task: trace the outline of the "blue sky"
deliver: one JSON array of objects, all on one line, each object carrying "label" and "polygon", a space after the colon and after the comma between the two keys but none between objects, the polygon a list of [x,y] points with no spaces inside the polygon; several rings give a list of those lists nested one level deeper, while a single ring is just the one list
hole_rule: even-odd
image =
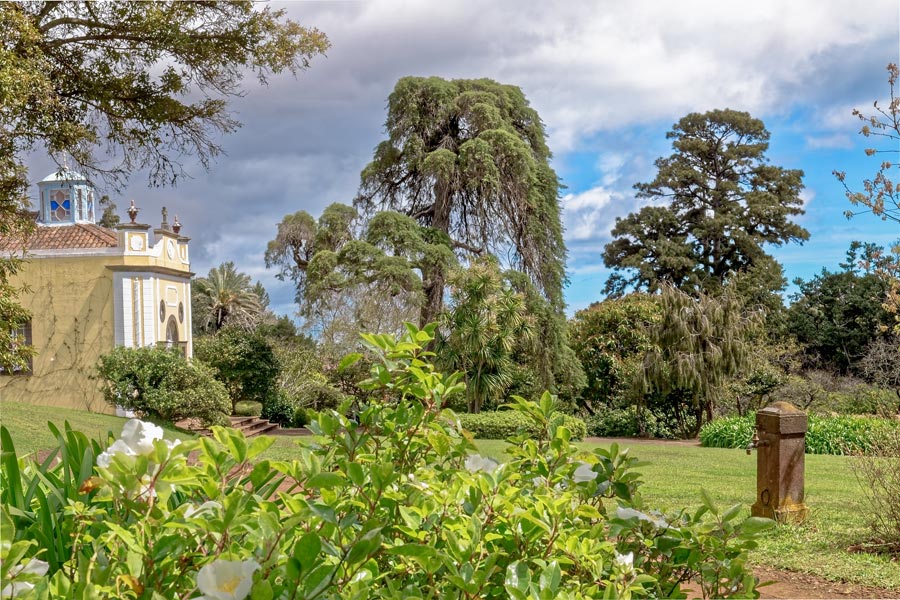
[{"label": "blue sky", "polygon": [[[854,185],[875,173],[876,161],[865,156],[852,109],[888,97],[886,63],[900,61],[900,5],[894,0],[791,0],[762,0],[741,4],[708,0],[656,1],[573,0],[555,3],[539,0],[455,1],[369,0],[279,3],[294,20],[323,29],[334,44],[327,56],[315,59],[309,72],[272,78],[268,87],[257,87],[252,77],[246,81],[248,94],[231,105],[244,128],[221,141],[226,153],[207,172],[186,157],[185,166],[192,176],[174,188],[148,189],[145,175],[137,172],[126,189],[111,193],[123,211],[132,197],[143,210],[140,217],[155,225],[162,205],[178,215],[192,241],[193,269],[200,275],[227,259],[266,285],[276,312],[294,314],[292,286],[277,281],[263,263],[264,249],[283,215],[303,209],[317,216],[330,202],[350,202],[357,191],[360,172],[383,137],[386,98],[401,76],[485,77],[520,86],[546,123],[554,166],[567,188],[562,193],[571,283],[565,293],[570,313],[600,299],[606,273],[600,257],[615,219],[637,209],[632,184],[653,178],[653,160],[671,152],[664,134],[686,113],[721,108],[745,110],[764,121],[772,135],[768,157],[774,165],[805,170],[807,213],[798,221],[812,233],[808,243],[770,250],[784,265],[788,278],[812,276],[823,267],[835,268],[854,238],[884,244],[900,237],[900,227],[865,215],[846,221],[848,204],[831,170],[844,169]],[[37,152],[28,161],[35,182],[55,168],[47,157]]]}]

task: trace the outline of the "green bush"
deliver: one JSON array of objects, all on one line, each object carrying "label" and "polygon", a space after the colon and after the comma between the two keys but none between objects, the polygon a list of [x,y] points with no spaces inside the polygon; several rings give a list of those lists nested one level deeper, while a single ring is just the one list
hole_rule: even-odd
[{"label": "green bush", "polygon": [[172,422],[185,418],[198,418],[205,424],[225,424],[232,408],[227,392],[223,384],[215,379],[213,371],[201,363],[188,361],[178,350],[153,347],[131,348],[117,347],[101,357],[97,369],[100,377],[104,382],[103,390],[105,399],[112,405],[135,411],[144,416]]},{"label": "green bush", "polygon": [[[35,477],[22,464],[4,431],[0,493],[0,589],[34,587],[25,594],[31,598],[270,598],[583,598],[680,597],[687,580],[698,582],[704,597],[755,597],[756,580],[747,566],[748,552],[756,547],[754,536],[773,522],[758,518],[742,519],[740,505],[722,511],[704,492],[701,510],[664,515],[643,507],[635,459],[615,446],[585,452],[570,443],[549,393],[537,403],[514,399],[514,409],[537,431],[509,448],[505,465],[473,454],[475,448],[444,401],[463,391],[459,376],[436,373],[421,345],[431,338],[414,329],[400,344],[385,336],[365,336],[366,343],[382,360],[365,386],[378,401],[362,406],[356,422],[334,411],[321,412],[312,427],[317,443],[297,446],[294,461],[267,461],[262,454],[275,440],[265,436],[248,439],[234,429],[213,427],[213,438],[189,439],[177,445],[161,438],[163,431],[135,420],[127,422],[120,438],[107,447],[80,439],[60,440],[57,478]],[[76,495],[78,502],[58,502],[59,486]],[[387,388],[400,395],[397,402],[380,402]],[[57,564],[40,563],[52,551],[64,559]]]},{"label": "green bush", "polygon": [[295,428],[299,428],[306,427],[309,423],[317,418],[317,412],[312,409],[308,409],[303,407],[298,407],[295,411],[292,419],[291,426]]},{"label": "green bush", "polygon": [[[505,411],[484,412],[472,414],[466,413],[459,415],[460,422],[465,429],[471,432],[476,439],[483,439],[504,440],[523,432],[534,435],[538,433],[533,422],[524,415],[514,411],[503,410]],[[564,426],[570,431],[572,441],[583,439],[588,431],[585,423],[581,418],[559,413],[557,417],[559,424]]]},{"label": "green bush", "polygon": [[263,404],[255,401],[243,401],[235,403],[234,414],[237,416],[252,416],[257,417],[262,414]]},{"label": "green bush", "polygon": [[215,377],[225,385],[231,398],[233,410],[239,401],[255,401],[265,403],[272,389],[276,387],[280,369],[280,365],[270,342],[258,332],[250,332],[234,327],[225,327],[214,335],[199,337],[194,344],[195,359],[215,369]]},{"label": "green bush", "polygon": [[337,409],[346,397],[341,391],[327,384],[310,383],[302,388],[297,395],[297,401],[300,405],[311,408],[316,411],[326,409]]},{"label": "green bush", "polygon": [[262,418],[285,427],[290,427],[293,419],[296,407],[294,402],[290,399],[284,391],[280,389],[275,389],[264,400],[261,414]]},{"label": "green bush", "polygon": [[[876,417],[850,416],[825,416],[809,415],[808,431],[806,435],[806,453],[842,455],[846,454],[865,453],[887,436],[900,430],[900,422]],[[701,445],[711,447],[734,448],[745,448],[751,440],[755,427],[755,415],[750,415],[743,417],[730,417],[720,418],[704,425],[700,433]]]}]

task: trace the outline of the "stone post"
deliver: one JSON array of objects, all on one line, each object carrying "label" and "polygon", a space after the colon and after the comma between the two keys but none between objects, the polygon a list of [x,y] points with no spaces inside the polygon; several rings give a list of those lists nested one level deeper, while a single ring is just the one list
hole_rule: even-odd
[{"label": "stone post", "polygon": [[801,523],[809,512],[804,502],[805,436],[808,425],[807,415],[788,402],[777,402],[757,412],[756,419],[758,441],[753,444],[757,449],[757,498],[751,509],[751,515],[770,518],[782,523]]}]

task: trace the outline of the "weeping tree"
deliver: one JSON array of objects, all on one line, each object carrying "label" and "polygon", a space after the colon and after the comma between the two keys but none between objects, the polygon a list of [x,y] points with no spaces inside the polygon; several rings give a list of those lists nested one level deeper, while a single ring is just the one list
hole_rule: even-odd
[{"label": "weeping tree", "polygon": [[749,356],[750,348],[748,337],[762,321],[761,313],[745,311],[742,303],[728,287],[718,296],[700,295],[692,297],[668,283],[660,284],[659,302],[662,318],[651,323],[649,329],[650,344],[644,358],[640,381],[645,394],[658,393],[677,401],[688,399],[693,410],[695,419],[693,429],[683,432],[695,436],[704,421],[712,420],[716,403],[721,396],[728,378],[738,373]]},{"label": "weeping tree", "polygon": [[[361,188],[354,204],[368,215],[386,209],[398,211],[446,236],[454,252],[471,257],[490,253],[511,257],[512,267],[527,274],[554,308],[562,310],[565,254],[558,198],[560,183],[549,164],[550,152],[546,144],[543,124],[519,88],[485,79],[448,81],[440,78],[407,77],[400,80],[388,100],[387,139],[377,146],[372,162],[361,173]],[[419,324],[435,321],[442,308],[447,272],[447,263],[434,263],[422,271],[424,295]]]}]

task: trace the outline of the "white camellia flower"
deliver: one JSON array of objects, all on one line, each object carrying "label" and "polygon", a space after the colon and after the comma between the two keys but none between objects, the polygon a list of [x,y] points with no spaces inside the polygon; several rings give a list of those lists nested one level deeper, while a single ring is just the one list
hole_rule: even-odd
[{"label": "white camellia flower", "polygon": [[623,555],[617,552],[614,559],[616,564],[624,567],[627,572],[633,569],[634,557],[633,551]]},{"label": "white camellia flower", "polygon": [[498,462],[478,454],[474,454],[467,457],[465,463],[465,468],[469,471],[474,473],[479,471],[483,471],[490,474],[499,466]]},{"label": "white camellia flower", "polygon": [[243,600],[249,595],[252,585],[253,575],[261,566],[253,560],[241,561],[217,560],[200,568],[196,578],[198,588],[204,595],[197,598],[208,600]]},{"label": "white camellia flower", "polygon": [[[97,466],[104,468],[109,468],[113,454],[119,453],[129,456],[148,455],[154,451],[154,442],[163,438],[163,429],[155,424],[145,422],[138,419],[130,419],[124,426],[120,439],[115,440],[106,450],[97,457]],[[180,439],[173,441],[165,441],[170,450],[180,443]]]},{"label": "white camellia flower", "polygon": [[598,477],[598,473],[593,470],[593,466],[586,462],[579,461],[579,465],[573,475],[574,481],[579,483],[584,482],[593,481]]},{"label": "white camellia flower", "polygon": [[[20,574],[26,573],[40,576],[44,576],[48,571],[50,565],[46,562],[33,557],[28,563],[11,568],[8,574],[9,578],[13,579]],[[13,598],[34,588],[34,584],[22,581],[12,581],[0,591],[0,598]]]}]

